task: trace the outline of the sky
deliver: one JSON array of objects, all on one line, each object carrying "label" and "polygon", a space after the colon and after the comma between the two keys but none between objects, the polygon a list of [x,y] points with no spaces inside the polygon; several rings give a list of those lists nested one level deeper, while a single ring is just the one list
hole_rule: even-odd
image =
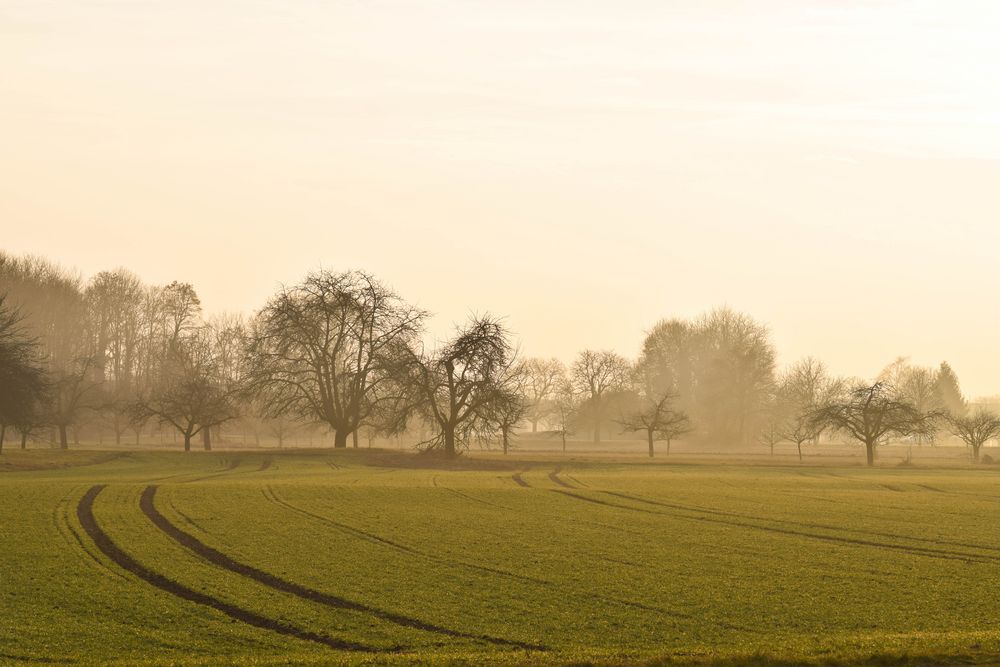
[{"label": "sky", "polygon": [[526,354],[570,359],[582,348],[613,349],[634,357],[648,328],[664,317],[691,317],[725,304],[769,324],[782,364],[813,354],[841,375],[872,376],[899,355],[923,365],[952,364],[969,396],[1000,393],[997,243],[1000,239],[1000,4],[992,0],[688,0],[239,0],[0,0],[0,250],[40,254],[88,274],[125,265],[151,283],[192,282],[208,311],[253,311],[282,283],[293,284],[313,268],[370,270],[409,300],[435,313],[430,331],[441,337],[472,312],[504,315]]}]

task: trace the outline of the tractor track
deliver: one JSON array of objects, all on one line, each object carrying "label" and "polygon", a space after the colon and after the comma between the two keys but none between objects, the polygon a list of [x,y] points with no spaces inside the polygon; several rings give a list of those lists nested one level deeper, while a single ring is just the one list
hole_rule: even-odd
[{"label": "tractor track", "polygon": [[515,473],[511,478],[516,484],[522,487],[527,488],[531,488],[531,485],[524,481],[522,477],[521,478],[521,473]]},{"label": "tractor track", "polygon": [[526,650],[547,650],[543,646],[449,629],[400,614],[383,610],[314,589],[292,582],[238,561],[211,547],[174,525],[156,509],[154,501],[157,486],[149,486],[143,491],[140,501],[140,508],[156,527],[184,547],[200,556],[212,564],[235,573],[269,587],[306,600],[334,608],[361,612],[398,625],[456,638],[471,639],[504,646],[509,646]]},{"label": "tractor track", "polygon": [[[984,551],[1000,552],[1000,547],[972,543],[947,540],[940,540],[904,535],[898,533],[884,532],[853,528],[847,528],[809,522],[804,522],[782,519],[763,517],[747,514],[663,502],[626,494],[607,491],[601,491],[605,494],[646,504],[665,507],[671,509],[716,515],[736,519],[746,519],[765,522],[769,521],[783,524],[815,529],[845,532],[860,535],[925,543],[943,547],[959,547]],[[982,558],[1000,558],[983,554]]]},{"label": "tractor track", "polygon": [[338,650],[369,652],[399,651],[399,648],[381,649],[360,643],[338,639],[294,627],[218,599],[185,586],[145,567],[121,549],[98,524],[93,513],[93,505],[96,497],[107,485],[95,485],[86,492],[77,505],[77,517],[85,532],[104,555],[117,565],[151,585],[176,597],[214,609],[236,620],[255,627],[319,644]]},{"label": "tractor track", "polygon": [[278,497],[270,487],[265,487],[264,496],[267,500],[296,513],[318,521],[356,538],[372,542],[401,551],[409,555],[421,557],[436,562],[444,562],[452,565],[503,576],[538,584],[549,585],[548,581],[495,568],[447,559],[414,548],[333,520],[325,516],[315,513],[292,504]]},{"label": "tractor track", "polygon": [[[564,592],[567,596],[571,596],[657,613],[667,617],[691,620],[697,618],[692,615],[648,605],[630,600],[562,587],[555,582],[488,567],[451,559],[443,559],[433,554],[408,547],[357,529],[352,528],[323,516],[298,507],[277,497],[273,490],[269,488],[270,496],[265,491],[265,498],[290,510],[317,520],[361,539],[374,540],[380,543],[435,562],[499,575],[541,585]],[[711,621],[717,626],[732,630],[750,632],[749,628],[718,621]],[[654,514],[664,514],[659,512],[650,512]]]},{"label": "tractor track", "polygon": [[558,476],[561,471],[561,467],[557,467],[557,468],[548,474],[548,478],[556,484],[565,488],[571,489],[575,489],[576,487],[563,480]]},{"label": "tractor track", "polygon": [[[998,557],[887,543],[869,540],[818,534],[771,526],[762,526],[726,518],[685,514],[670,513],[622,505],[580,495],[559,489],[552,489],[553,492],[587,502],[624,510],[701,522],[733,526],[746,529],[817,540],[827,542],[871,547],[906,553],[910,555],[972,563],[992,563],[1000,560]],[[698,511],[680,507],[680,511],[693,512]],[[660,504],[669,508],[669,505],[645,501],[651,504]],[[603,492],[621,497],[622,495],[609,492]]]}]

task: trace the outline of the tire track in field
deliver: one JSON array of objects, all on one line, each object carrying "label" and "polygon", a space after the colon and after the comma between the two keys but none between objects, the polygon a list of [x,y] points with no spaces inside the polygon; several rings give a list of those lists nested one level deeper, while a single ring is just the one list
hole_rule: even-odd
[{"label": "tire track in field", "polygon": [[[705,516],[689,515],[656,511],[622,505],[580,495],[559,489],[550,489],[553,492],[587,502],[624,510],[701,522],[733,526],[747,529],[850,545],[875,547],[920,556],[971,563],[986,564],[1000,560],[996,557],[912,546],[901,545],[860,539],[810,533],[772,526],[760,526],[730,519]],[[676,507],[682,511],[692,512],[697,511],[681,507]],[[662,504],[651,501],[644,501],[651,504]],[[622,495],[609,492],[602,492],[612,495]]]},{"label": "tire track in field", "polygon": [[[784,519],[764,517],[748,514],[663,502],[616,492],[600,491],[605,494],[642,503],[691,512],[710,514],[739,519],[748,519],[756,521],[771,522],[817,529],[843,532],[869,536],[920,542],[941,546],[960,547],[988,551],[1000,552],[1000,547],[964,542],[917,537],[895,533],[843,527]],[[986,555],[972,554],[978,557],[997,559],[998,557]]]},{"label": "tire track in field", "polygon": [[333,520],[328,517],[318,514],[292,504],[278,497],[272,488],[267,486],[264,491],[265,499],[298,514],[309,517],[356,538],[375,543],[404,552],[409,555],[421,557],[437,563],[448,563],[492,574],[496,574],[534,583],[547,584],[552,582],[491,567],[442,558],[436,555],[384,538],[380,536]]},{"label": "tire track in field", "polygon": [[72,547],[74,541],[96,566],[98,571],[102,574],[107,574],[123,580],[128,580],[124,575],[108,566],[105,562],[101,561],[93,551],[86,546],[82,538],[72,525],[69,519],[69,512],[70,498],[75,491],[71,491],[67,495],[60,499],[53,511],[53,521],[62,538]]},{"label": "tire track in field", "polygon": [[511,479],[518,485],[525,488],[531,488],[531,485],[524,481],[522,477],[520,472],[512,475]]},{"label": "tire track in field", "polygon": [[544,646],[464,632],[439,626],[400,614],[383,610],[314,589],[292,582],[238,561],[211,547],[174,525],[156,509],[154,501],[157,486],[147,486],[140,497],[140,508],[156,527],[184,547],[200,556],[214,565],[233,572],[269,587],[309,601],[335,608],[361,612],[398,625],[452,637],[477,640],[497,645],[508,646],[529,650],[547,650]]},{"label": "tire track in field", "polygon": [[257,472],[262,472],[268,470],[272,465],[273,461],[271,457],[265,457],[258,468]]},{"label": "tire track in field", "polygon": [[119,547],[98,524],[93,513],[93,505],[96,497],[107,485],[95,485],[86,492],[77,505],[77,517],[84,530],[101,552],[118,566],[153,586],[176,597],[214,609],[234,619],[252,626],[323,645],[338,650],[369,652],[386,651],[370,646],[350,641],[333,638],[297,628],[223,601],[187,587],[143,566]]},{"label": "tire track in field", "polygon": [[[270,487],[266,487],[264,497],[268,500],[299,514],[306,516],[358,538],[376,542],[402,551],[410,555],[421,557],[436,563],[482,571],[545,586],[563,593],[568,596],[580,597],[605,603],[611,603],[652,612],[669,617],[687,620],[700,620],[696,616],[632,601],[569,588],[564,588],[552,581],[515,573],[499,569],[442,557],[416,549],[340,523],[321,515],[311,512],[280,499]],[[712,620],[713,625],[736,631],[753,632],[750,628]],[[659,512],[650,512],[659,515],[664,514]]]},{"label": "tire track in field", "polygon": [[577,488],[558,477],[562,467],[558,467],[547,475],[549,479],[556,484],[565,488],[572,489]]}]

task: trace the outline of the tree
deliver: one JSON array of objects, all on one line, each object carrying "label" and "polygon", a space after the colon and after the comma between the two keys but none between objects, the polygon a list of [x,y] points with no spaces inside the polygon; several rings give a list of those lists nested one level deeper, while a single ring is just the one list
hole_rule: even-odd
[{"label": "tree", "polygon": [[627,432],[644,432],[647,440],[649,457],[654,458],[654,443],[658,440],[667,440],[667,455],[669,455],[671,440],[691,430],[690,422],[686,414],[673,408],[672,404],[677,395],[670,391],[665,391],[655,394],[644,391],[638,398],[639,405],[627,414],[621,417],[619,422]]},{"label": "tree", "polygon": [[962,439],[965,444],[971,448],[973,462],[978,463],[980,459],[980,449],[987,441],[1000,436],[1000,416],[989,410],[980,407],[971,414],[961,415],[948,415],[946,419],[949,429],[952,433]]},{"label": "tree", "polygon": [[564,378],[557,387],[554,398],[553,410],[551,414],[554,428],[550,430],[551,435],[560,437],[563,452],[567,452],[567,437],[573,435],[579,409],[579,401],[569,380]]},{"label": "tree", "polygon": [[406,376],[406,367],[414,358],[409,352],[422,328],[426,313],[403,302],[397,294],[366,273],[356,271],[343,273],[320,271],[309,274],[300,285],[280,290],[257,315],[249,346],[248,366],[252,368],[251,381],[257,392],[266,392],[269,398],[268,417],[291,413],[304,421],[320,421],[329,425],[335,434],[335,448],[346,448],[348,437],[364,424],[383,424],[397,418],[404,395],[400,378]]},{"label": "tree", "polygon": [[[221,381],[211,353],[210,342],[205,331],[186,334],[173,345],[169,361],[160,380],[148,396],[140,397],[133,405],[132,409],[138,419],[155,418],[174,427],[184,437],[184,451],[190,451],[193,437],[238,416],[234,390]],[[206,437],[204,444],[206,450],[211,449],[211,439]]]},{"label": "tree", "polygon": [[537,432],[538,423],[553,413],[556,407],[552,398],[560,383],[565,381],[566,371],[564,364],[557,359],[529,358],[524,363],[524,371],[526,378],[524,384],[524,389],[527,405],[525,416],[532,425],[532,432]]},{"label": "tree", "polygon": [[824,363],[808,356],[794,365],[779,379],[777,400],[782,404],[783,417],[780,421],[778,430],[782,439],[796,444],[799,461],[802,462],[802,445],[807,442],[818,440],[824,426],[813,417],[820,407],[831,403],[836,400],[843,390],[843,381],[830,378]]},{"label": "tree", "polygon": [[679,395],[679,408],[688,413],[705,436],[721,442],[748,443],[753,436],[760,433],[766,414],[764,408],[773,392],[775,355],[767,327],[742,314],[727,308],[720,308],[706,314],[692,322],[674,319],[661,321],[647,334],[638,364],[644,374],[652,378],[665,389],[671,389]]},{"label": "tree", "polygon": [[78,423],[88,411],[97,406],[97,393],[102,381],[95,363],[96,353],[79,276],[41,259],[31,257],[15,258],[0,252],[0,279],[11,305],[19,309],[23,316],[23,325],[28,335],[39,342],[39,361],[47,376],[49,390],[41,407],[45,422],[57,426],[61,448],[68,448],[67,430]]},{"label": "tree", "polygon": [[583,350],[571,367],[571,380],[577,392],[586,398],[587,407],[593,426],[593,441],[598,444],[601,439],[601,431],[606,415],[606,404],[610,395],[625,390],[630,379],[631,369],[627,360],[617,353],[610,351]]},{"label": "tree", "polygon": [[448,456],[455,456],[459,447],[467,446],[469,438],[488,429],[492,413],[509,397],[505,394],[510,374],[516,363],[516,353],[510,341],[510,333],[500,321],[489,315],[484,315],[457,329],[453,338],[432,354],[414,354],[414,360],[411,385],[424,415],[436,428],[438,432],[425,444],[430,448],[440,448]]},{"label": "tree", "polygon": [[847,434],[865,446],[867,466],[874,465],[875,449],[882,440],[890,435],[905,436],[928,431],[932,417],[920,413],[912,404],[900,398],[892,386],[882,381],[869,385],[857,382],[843,398],[834,399],[814,412],[812,417],[815,428],[832,428]]},{"label": "tree", "polygon": [[[0,454],[2,450],[7,427],[11,425],[21,428],[31,420],[44,396],[46,389],[44,371],[38,361],[39,347],[38,342],[28,334],[22,324],[23,317],[6,303],[6,295],[0,295]],[[21,430],[23,440],[26,431]]]},{"label": "tree", "polygon": [[967,403],[961,392],[958,377],[947,362],[942,362],[937,373],[934,384],[934,391],[938,405],[948,414],[961,416],[967,412]]}]

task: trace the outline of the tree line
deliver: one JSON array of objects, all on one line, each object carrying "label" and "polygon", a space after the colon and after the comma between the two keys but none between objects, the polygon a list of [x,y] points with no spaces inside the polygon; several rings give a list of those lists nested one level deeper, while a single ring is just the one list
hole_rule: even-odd
[{"label": "tree line", "polygon": [[87,280],[44,259],[0,254],[0,453],[8,432],[19,434],[21,446],[47,435],[63,449],[84,429],[111,434],[117,444],[131,435],[137,445],[152,426],[172,429],[188,451],[196,439],[208,450],[221,425],[237,420],[282,441],[296,429],[328,428],[338,449],[366,438],[421,434],[419,447],[452,455],[471,445],[497,443],[506,454],[516,433],[529,428],[560,439],[565,450],[568,436],[586,433],[595,443],[612,434],[630,433],[642,436],[652,457],[658,443],[679,439],[746,446],[794,444],[801,460],[803,446],[837,436],[864,445],[868,463],[873,465],[878,445],[896,437],[923,446],[952,433],[969,446],[976,461],[983,444],[1000,435],[1000,417],[985,405],[971,410],[949,365],[921,369],[899,358],[871,381],[833,377],[822,362],[808,357],[779,372],[767,327],[747,315],[722,307],[695,319],[664,319],[647,332],[636,360],[608,350],[582,350],[568,366],[556,359],[524,358],[502,318],[482,314],[457,325],[450,337],[433,345],[426,342],[427,311],[414,307],[368,272],[313,271],[295,285],[280,288],[253,316],[226,314],[205,318],[195,287],[182,281],[151,287],[125,268],[101,272]]}]

